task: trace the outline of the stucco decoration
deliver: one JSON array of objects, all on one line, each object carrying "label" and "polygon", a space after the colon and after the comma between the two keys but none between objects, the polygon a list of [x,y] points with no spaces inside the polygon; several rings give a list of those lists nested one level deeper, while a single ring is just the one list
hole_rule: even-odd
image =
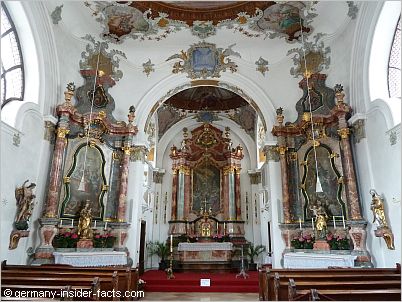
[{"label": "stucco decoration", "polygon": [[348,6],[349,10],[348,11],[348,15],[351,19],[355,19],[357,16],[358,10],[359,12],[358,6],[353,2],[355,1],[347,1]]},{"label": "stucco decoration", "polygon": [[232,44],[225,49],[221,48],[216,48],[216,45],[211,43],[207,43],[203,41],[193,45],[186,51],[182,50],[179,54],[175,54],[169,57],[166,61],[176,59],[180,59],[174,63],[172,72],[175,73],[184,72],[188,74],[188,78],[194,79],[201,78],[205,79],[208,77],[220,77],[220,73],[229,69],[232,73],[237,71],[237,66],[228,56],[235,56],[241,58],[240,54],[232,49],[236,44]]},{"label": "stucco decoration", "polygon": [[194,21],[192,26],[191,29],[192,34],[200,38],[200,39],[204,39],[208,37],[216,34],[216,27],[213,25],[212,21]]},{"label": "stucco decoration", "polygon": [[108,43],[104,42],[96,41],[93,36],[88,34],[82,38],[89,41],[93,44],[87,44],[86,51],[81,53],[82,60],[79,62],[81,71],[87,69],[92,69],[96,70],[97,53],[98,54],[100,50],[99,64],[98,69],[102,71],[104,75],[110,76],[113,80],[117,81],[122,78],[123,74],[121,70],[118,70],[120,60],[119,56],[127,59],[127,58],[124,52],[114,49],[109,52],[107,51],[109,47]]},{"label": "stucco decoration", "polygon": [[292,58],[293,62],[296,67],[292,67],[289,73],[296,78],[300,76],[307,77],[311,76],[313,74],[321,72],[324,68],[329,69],[330,59],[329,53],[331,52],[330,47],[325,47],[323,41],[320,41],[321,37],[325,34],[319,33],[313,37],[315,41],[311,42],[305,41],[303,45],[299,48],[294,48],[289,50],[287,55],[295,54]]},{"label": "stucco decoration", "polygon": [[256,70],[262,73],[263,76],[265,76],[265,73],[269,70],[268,67],[268,61],[261,57],[254,63],[257,65]]},{"label": "stucco decoration", "polygon": [[57,25],[62,19],[61,15],[62,11],[63,5],[59,5],[61,6],[56,6],[56,7],[51,14],[51,18],[54,25],[55,24]]},{"label": "stucco decoration", "polygon": [[143,71],[147,76],[148,77],[150,73],[155,71],[154,66],[156,65],[152,63],[150,59],[148,59],[148,61],[142,64],[143,68]]}]

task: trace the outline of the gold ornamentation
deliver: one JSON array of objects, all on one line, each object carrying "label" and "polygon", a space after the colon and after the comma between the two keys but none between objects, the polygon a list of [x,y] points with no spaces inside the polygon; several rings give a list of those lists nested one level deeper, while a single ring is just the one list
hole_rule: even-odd
[{"label": "gold ornamentation", "polygon": [[132,148],[129,146],[125,146],[121,148],[124,152],[125,155],[129,155],[130,156]]},{"label": "gold ornamentation", "polygon": [[228,174],[236,172],[235,171],[236,167],[232,165],[228,166],[225,166],[223,169],[223,171],[224,175],[228,175]]},{"label": "gold ornamentation", "polygon": [[297,152],[291,152],[290,155],[290,160],[293,161],[297,161],[298,157]]},{"label": "gold ornamentation", "polygon": [[342,176],[340,177],[339,177],[337,181],[339,185],[340,184],[343,184],[344,182],[344,177]]},{"label": "gold ornamentation", "polygon": [[108,191],[109,187],[108,185],[103,184],[101,188],[102,191]]},{"label": "gold ornamentation", "polygon": [[307,160],[305,161],[301,161],[300,164],[302,166],[307,166],[308,162]]},{"label": "gold ornamentation", "polygon": [[315,139],[313,142],[314,147],[316,147],[320,146],[320,141]]},{"label": "gold ornamentation", "polygon": [[350,133],[350,129],[348,128],[343,128],[338,130],[338,134],[340,135],[342,139],[346,139],[348,138]]},{"label": "gold ornamentation", "polygon": [[300,184],[300,189],[305,190],[306,188],[305,183],[301,183],[303,184]]},{"label": "gold ornamentation", "polygon": [[96,142],[94,140],[90,140],[89,143],[89,147],[91,148],[95,148],[96,146]]},{"label": "gold ornamentation", "polygon": [[180,165],[178,171],[179,169],[179,173],[182,173],[186,175],[190,175],[191,169],[189,167],[182,165]]},{"label": "gold ornamentation", "polygon": [[103,111],[99,111],[98,113],[98,117],[103,120],[106,116],[106,113]]},{"label": "gold ornamentation", "polygon": [[304,112],[302,116],[302,120],[306,122],[312,121],[311,120],[311,116],[310,112]]},{"label": "gold ornamentation", "polygon": [[68,183],[70,183],[70,177],[65,176],[63,180],[65,184]]},{"label": "gold ornamentation", "polygon": [[339,156],[340,155],[335,152],[332,152],[329,157],[330,159],[334,158],[338,158]]},{"label": "gold ornamentation", "polygon": [[85,205],[83,209],[81,210],[79,219],[77,235],[78,235],[80,239],[92,239],[93,237],[93,231],[91,227],[92,217],[92,209],[90,208],[90,204],[88,200],[87,200]]},{"label": "gold ornamentation", "polygon": [[203,131],[196,141],[196,144],[199,145],[204,148],[210,148],[217,144],[217,141],[213,133],[209,127],[209,125],[207,122],[205,125],[204,123],[204,127]]},{"label": "gold ornamentation", "polygon": [[56,130],[57,136],[57,137],[61,138],[65,138],[66,136],[70,131],[69,129],[63,128],[59,128]]},{"label": "gold ornamentation", "polygon": [[283,146],[278,146],[277,148],[277,152],[281,155],[285,155],[285,154],[288,149],[288,147],[281,145]]},{"label": "gold ornamentation", "polygon": [[115,161],[119,161],[121,158],[121,156],[118,152],[114,151],[112,153],[112,159]]}]

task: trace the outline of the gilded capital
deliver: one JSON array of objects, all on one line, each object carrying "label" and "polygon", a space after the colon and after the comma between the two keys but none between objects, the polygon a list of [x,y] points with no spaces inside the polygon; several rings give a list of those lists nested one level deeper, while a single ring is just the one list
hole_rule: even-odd
[{"label": "gilded capital", "polygon": [[56,130],[57,136],[57,137],[62,138],[66,138],[66,136],[70,131],[69,129],[63,128],[59,128]]},{"label": "gilded capital", "polygon": [[125,155],[130,155],[131,153],[131,147],[129,146],[125,146],[121,148],[124,152]]},{"label": "gilded capital", "polygon": [[285,154],[288,149],[288,147],[281,145],[283,146],[280,146],[276,147],[277,151],[280,155],[285,155]]},{"label": "gilded capital", "polygon": [[279,160],[279,156],[277,148],[277,146],[269,145],[271,146],[265,146],[263,150],[263,153],[264,151],[266,157],[266,161],[273,161],[278,162]]},{"label": "gilded capital", "polygon": [[130,148],[131,153],[130,154],[130,160],[133,161],[140,161],[144,162],[148,152],[147,148],[144,146],[134,146]]},{"label": "gilded capital", "polygon": [[342,139],[347,139],[349,137],[350,133],[350,129],[348,128],[342,128],[338,130],[338,133]]},{"label": "gilded capital", "polygon": [[226,175],[230,174],[231,173],[233,174],[235,171],[236,167],[232,165],[228,166],[225,166],[223,169],[223,174]]},{"label": "gilded capital", "polygon": [[189,167],[184,165],[180,165],[178,171],[179,169],[179,173],[182,173],[186,175],[190,175],[190,171],[191,171]]}]

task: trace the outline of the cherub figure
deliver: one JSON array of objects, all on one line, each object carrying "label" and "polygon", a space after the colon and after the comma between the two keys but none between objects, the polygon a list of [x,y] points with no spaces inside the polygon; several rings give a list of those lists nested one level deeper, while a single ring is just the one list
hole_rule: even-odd
[{"label": "cherub figure", "polygon": [[26,180],[21,187],[17,188],[15,191],[15,195],[17,202],[18,212],[16,217],[15,222],[26,221],[28,221],[30,217],[32,214],[33,205],[33,201],[36,196],[33,194],[33,190],[36,186],[36,184],[32,183],[28,185],[26,185],[29,181],[30,180]]}]

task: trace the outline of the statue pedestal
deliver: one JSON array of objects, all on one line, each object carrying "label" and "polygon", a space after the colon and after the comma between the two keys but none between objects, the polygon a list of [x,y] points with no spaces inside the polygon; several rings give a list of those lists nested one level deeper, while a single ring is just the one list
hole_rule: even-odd
[{"label": "statue pedestal", "polygon": [[80,239],[77,243],[77,249],[80,248],[86,249],[93,248],[93,244],[92,240],[88,239]]},{"label": "statue pedestal", "polygon": [[329,252],[330,248],[330,247],[328,243],[324,240],[319,240],[315,242],[313,246],[313,250],[328,250]]}]

